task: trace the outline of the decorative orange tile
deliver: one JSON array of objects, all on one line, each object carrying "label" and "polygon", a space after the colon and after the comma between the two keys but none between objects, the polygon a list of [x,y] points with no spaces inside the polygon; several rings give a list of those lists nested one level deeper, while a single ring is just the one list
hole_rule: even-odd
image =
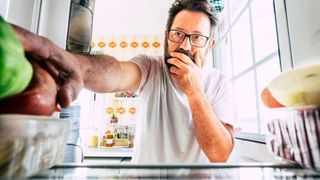
[{"label": "decorative orange tile", "polygon": [[142,45],[144,48],[148,48],[150,44],[149,42],[145,41],[142,43]]},{"label": "decorative orange tile", "polygon": [[122,115],[123,114],[126,112],[125,108],[121,107],[117,109],[117,112]]},{"label": "decorative orange tile", "polygon": [[106,110],[106,113],[111,114],[115,111],[114,110],[112,107],[108,107]]},{"label": "decorative orange tile", "polygon": [[159,48],[160,47],[160,43],[158,41],[154,41],[156,42],[153,42],[152,46],[155,48]]},{"label": "decorative orange tile", "polygon": [[131,42],[130,46],[134,48],[137,48],[139,44],[137,43],[139,42],[134,41],[132,42]]},{"label": "decorative orange tile", "polygon": [[129,110],[129,111],[131,114],[135,114],[136,112],[136,108],[135,107],[131,107]]},{"label": "decorative orange tile", "polygon": [[113,41],[108,44],[110,46],[108,47],[115,48],[117,45],[117,43]]},{"label": "decorative orange tile", "polygon": [[122,41],[121,43],[120,41],[120,47],[125,48],[129,45],[128,44],[126,41]]},{"label": "decorative orange tile", "polygon": [[107,44],[103,41],[100,41],[98,44],[98,45],[100,48],[104,48],[106,45]]}]

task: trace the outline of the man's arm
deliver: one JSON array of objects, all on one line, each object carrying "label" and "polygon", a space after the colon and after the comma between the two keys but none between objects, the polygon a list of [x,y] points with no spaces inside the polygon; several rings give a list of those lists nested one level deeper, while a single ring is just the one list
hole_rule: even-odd
[{"label": "man's arm", "polygon": [[139,68],[135,63],[131,62],[121,62],[115,59],[114,57],[106,55],[90,55],[86,56],[82,55],[74,54],[80,62],[81,66],[84,85],[87,88],[94,91],[103,93],[107,92],[126,91],[128,90],[133,91],[137,90],[139,86],[141,78],[141,72]]},{"label": "man's arm", "polygon": [[201,148],[211,162],[223,162],[227,161],[231,152],[233,148],[233,142],[232,137],[226,126],[222,124],[212,109],[210,104],[205,96],[203,91],[199,90],[187,95],[191,109],[192,113],[193,121],[196,137]]},{"label": "man's arm", "polygon": [[79,92],[83,86],[96,92],[109,92],[131,90],[136,90],[140,84],[141,74],[139,67],[135,63],[129,62],[120,62],[111,56],[103,55],[97,55],[99,56],[74,54],[66,51],[60,48],[51,41],[43,37],[35,35],[17,26],[13,25],[14,28],[19,39],[22,43],[27,57],[35,60],[49,72],[55,80],[59,87],[57,98],[58,102],[62,107],[66,107],[74,100],[75,100]]},{"label": "man's arm", "polygon": [[233,148],[233,137],[229,131],[228,126],[223,125],[214,112],[203,91],[199,83],[199,76],[201,73],[201,63],[200,59],[199,54],[195,53],[195,64],[191,61],[189,57],[181,53],[172,52],[170,55],[173,57],[168,60],[168,63],[175,65],[170,68],[171,76],[173,80],[186,95],[188,98],[192,113],[194,128],[196,137],[199,144],[201,148],[211,162],[224,162],[228,159],[231,152]]}]

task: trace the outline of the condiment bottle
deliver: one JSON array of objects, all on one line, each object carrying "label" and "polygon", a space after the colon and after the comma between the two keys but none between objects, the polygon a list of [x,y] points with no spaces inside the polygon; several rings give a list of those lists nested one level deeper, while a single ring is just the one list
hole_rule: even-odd
[{"label": "condiment bottle", "polygon": [[107,131],[106,136],[106,147],[112,147],[114,143],[114,137],[113,133],[112,133],[109,131]]}]

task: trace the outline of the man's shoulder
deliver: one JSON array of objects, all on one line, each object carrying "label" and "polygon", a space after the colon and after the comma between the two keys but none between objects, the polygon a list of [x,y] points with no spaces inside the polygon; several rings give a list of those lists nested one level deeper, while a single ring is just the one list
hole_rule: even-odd
[{"label": "man's shoulder", "polygon": [[140,54],[136,56],[131,59],[131,61],[141,64],[144,64],[150,66],[162,66],[163,60],[163,56],[157,55]]},{"label": "man's shoulder", "polygon": [[132,60],[139,59],[147,60],[152,61],[161,61],[163,58],[163,56],[157,55],[143,54],[140,54],[136,55],[136,56],[132,58]]},{"label": "man's shoulder", "polygon": [[204,77],[201,78],[202,80],[203,85],[204,89],[212,94],[212,92],[218,92],[220,88],[221,89],[225,89],[223,88],[229,84],[230,84],[230,80],[228,78],[226,74],[219,70],[213,67],[210,67],[205,70]]},{"label": "man's shoulder", "polygon": [[136,64],[137,64],[141,71],[141,81],[139,89],[140,93],[141,91],[145,91],[145,89],[152,89],[148,87],[151,85],[154,85],[154,80],[159,78],[157,78],[161,73],[161,71],[162,57],[153,55],[140,54],[132,58],[130,61]]},{"label": "man's shoulder", "polygon": [[227,80],[227,75],[223,72],[220,70],[214,67],[205,67],[204,69],[205,79],[209,80],[210,79],[212,81],[219,80],[217,81],[223,80]]}]

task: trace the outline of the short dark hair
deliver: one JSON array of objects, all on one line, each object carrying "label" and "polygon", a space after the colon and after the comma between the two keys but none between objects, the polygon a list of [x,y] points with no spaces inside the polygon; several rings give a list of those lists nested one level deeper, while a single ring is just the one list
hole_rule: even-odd
[{"label": "short dark hair", "polygon": [[[211,32],[211,36],[213,36],[214,29],[217,24],[217,19],[214,7],[207,1],[209,0],[175,0],[170,9],[169,10],[169,14],[166,26],[166,33],[167,31],[168,33],[171,28],[174,19],[179,12],[183,10],[187,10],[195,12],[200,12],[206,14],[208,17],[210,22]],[[164,42],[164,53],[165,63],[169,69],[170,65],[166,60],[171,57],[168,53],[168,42],[167,33],[166,34]]]},{"label": "short dark hair", "polygon": [[168,32],[170,29],[173,23],[173,21],[175,17],[179,12],[183,10],[187,10],[197,12],[201,12],[207,15],[209,19],[211,27],[211,31],[213,32],[213,30],[217,24],[217,19],[214,7],[207,1],[209,0],[175,0],[170,9],[169,10],[169,14],[166,26],[166,31]]}]

